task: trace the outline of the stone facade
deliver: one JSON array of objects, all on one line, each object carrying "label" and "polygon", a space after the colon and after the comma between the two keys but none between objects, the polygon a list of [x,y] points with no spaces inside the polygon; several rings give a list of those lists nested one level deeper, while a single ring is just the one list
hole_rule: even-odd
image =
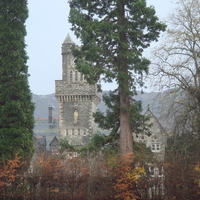
[{"label": "stone facade", "polygon": [[97,90],[97,85],[89,85],[82,74],[75,69],[74,58],[71,52],[70,48],[73,43],[69,35],[68,34],[62,45],[62,80],[56,80],[55,95],[59,103],[59,134],[60,138],[66,138],[69,142],[69,144],[76,146],[81,146],[86,145],[89,141],[91,137],[96,131],[96,126],[93,119],[92,115],[98,107],[100,100],[100,95]]},{"label": "stone facade", "polygon": [[134,141],[138,142],[142,142],[146,144],[147,147],[150,147],[156,158],[160,161],[164,160],[165,150],[167,143],[167,134],[165,130],[162,126],[157,119],[150,110],[151,109],[148,109],[145,114],[149,119],[148,123],[151,125],[149,129],[146,133],[141,133],[136,136],[136,134],[132,134],[134,135]]}]

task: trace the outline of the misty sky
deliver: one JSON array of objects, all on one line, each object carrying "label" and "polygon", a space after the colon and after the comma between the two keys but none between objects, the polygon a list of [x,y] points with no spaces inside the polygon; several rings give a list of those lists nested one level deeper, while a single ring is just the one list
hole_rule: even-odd
[{"label": "misty sky", "polygon": [[[77,43],[76,37],[73,34],[70,29],[71,25],[68,22],[69,7],[67,1],[68,0],[61,0],[57,1],[49,0],[28,0],[29,16],[26,23],[27,34],[26,39],[27,49],[27,53],[29,57],[28,63],[30,76],[29,81],[31,91],[35,94],[41,95],[50,94],[55,92],[55,80],[61,80],[62,71],[62,67],[61,46],[67,34],[69,33],[73,41]],[[170,0],[147,0],[147,4],[155,7],[158,16],[162,21],[171,10],[173,6]],[[114,84],[103,84],[103,90],[108,90],[113,88]]]}]

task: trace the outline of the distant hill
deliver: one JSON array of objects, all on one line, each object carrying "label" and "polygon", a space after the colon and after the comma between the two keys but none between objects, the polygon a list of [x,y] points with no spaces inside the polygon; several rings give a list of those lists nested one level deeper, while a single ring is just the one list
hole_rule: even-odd
[{"label": "distant hill", "polygon": [[[52,105],[53,106],[55,107],[55,117],[58,118],[59,109],[57,100],[56,100],[54,92],[53,94],[45,95],[39,95],[33,94],[32,99],[35,104],[35,109],[34,116],[36,119],[39,118],[47,118],[48,116],[48,106]],[[142,102],[143,111],[145,112],[147,109],[149,103],[151,109],[153,112],[155,116],[159,116],[159,111],[157,110],[157,106],[155,106],[156,102],[157,102],[156,98],[158,94],[159,93],[153,92],[152,93],[148,93],[140,94],[140,92],[137,96],[133,97],[137,100],[141,100]],[[105,105],[103,101],[101,101],[99,105],[99,109],[104,112],[106,109]],[[103,93],[106,92],[105,90]]]}]

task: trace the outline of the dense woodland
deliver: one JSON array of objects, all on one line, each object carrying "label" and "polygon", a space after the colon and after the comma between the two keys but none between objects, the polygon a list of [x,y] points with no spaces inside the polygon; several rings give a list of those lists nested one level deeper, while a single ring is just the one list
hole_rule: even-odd
[{"label": "dense woodland", "polygon": [[[28,15],[27,0],[11,1],[0,0],[0,85],[1,89],[0,104],[0,199],[48,199],[99,200],[114,199],[125,200],[147,199],[158,200],[162,199],[173,200],[200,199],[200,65],[199,55],[200,39],[200,0],[177,0],[177,8],[164,23],[159,21],[153,7],[146,7],[146,0],[109,0],[105,1],[89,0],[84,1],[74,0],[69,1],[71,9],[69,19],[72,24],[72,29],[83,45],[79,49],[72,48],[76,60],[77,68],[83,73],[90,84],[98,83],[102,79],[106,82],[117,81],[118,89],[107,94],[103,98],[108,110],[104,113],[99,111],[94,114],[94,118],[101,128],[111,130],[111,134],[107,136],[100,133],[95,134],[88,145],[81,148],[71,147],[66,139],[60,140],[60,148],[58,153],[53,155],[39,155],[35,161],[29,164],[33,153],[33,112],[34,108],[28,84],[28,68],[26,64],[27,57],[25,51],[24,37],[26,33],[24,24]],[[142,104],[133,98],[136,93],[137,85],[143,87],[145,83],[143,77],[147,73],[151,81],[162,90],[168,89],[162,102],[169,107],[162,114],[170,126],[170,130],[164,160],[160,161],[156,160],[150,149],[145,147],[145,144],[133,142],[132,131],[139,133],[142,126],[146,131],[149,125],[148,120],[141,114]],[[164,30],[162,40],[152,52],[151,59],[144,58],[142,52],[149,46],[152,41],[156,41]],[[152,173],[151,169],[152,163],[158,170],[157,175]]]}]

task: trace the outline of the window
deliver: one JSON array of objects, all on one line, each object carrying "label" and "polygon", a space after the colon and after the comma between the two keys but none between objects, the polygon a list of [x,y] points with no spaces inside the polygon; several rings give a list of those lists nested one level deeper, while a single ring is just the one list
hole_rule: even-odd
[{"label": "window", "polygon": [[75,81],[78,81],[78,73],[79,72],[75,71]]},{"label": "window", "polygon": [[74,135],[74,129],[72,129],[72,135]]},{"label": "window", "polygon": [[68,129],[66,129],[66,135],[68,135]]},{"label": "window", "polygon": [[85,128],[84,131],[84,135],[86,135],[87,130]]},{"label": "window", "polygon": [[157,136],[152,136],[151,144],[151,148],[152,152],[159,152],[160,150],[160,143]]},{"label": "window", "polygon": [[73,80],[73,73],[74,72],[70,71],[70,82],[74,81]]},{"label": "window", "polygon": [[80,77],[80,81],[83,81],[83,74],[81,74]]},{"label": "window", "polygon": [[156,151],[160,151],[160,144],[158,143],[156,143]]},{"label": "window", "polygon": [[140,136],[139,138],[139,142],[144,143],[146,144],[147,140],[146,141],[146,136]]},{"label": "window", "polygon": [[155,149],[155,144],[153,143],[151,143],[151,149],[154,153]]},{"label": "window", "polygon": [[78,129],[78,135],[80,135],[80,129]]}]

